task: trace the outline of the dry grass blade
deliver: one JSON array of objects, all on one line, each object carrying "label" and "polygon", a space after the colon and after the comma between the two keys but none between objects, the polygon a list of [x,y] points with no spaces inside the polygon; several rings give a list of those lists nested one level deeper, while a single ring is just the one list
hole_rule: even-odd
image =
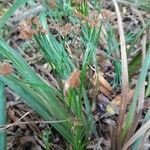
[{"label": "dry grass blade", "polygon": [[68,120],[69,119],[64,120],[50,121],[32,121],[20,122],[21,119],[24,119],[22,118],[26,116],[24,116],[22,117],[15,122],[7,125],[1,126],[0,127],[0,132],[1,132],[15,126],[20,125],[24,125],[28,124],[26,125],[35,124],[41,124],[39,123],[45,124],[49,124],[54,123],[52,124],[56,123],[54,124],[58,123],[67,122]]},{"label": "dry grass blade", "polygon": [[[146,149],[147,148],[148,149],[149,147],[148,144],[149,146],[148,142],[149,140],[150,130],[149,128],[147,132],[146,130],[146,132],[141,143],[139,147],[139,149]],[[146,147],[147,145],[148,147]]]},{"label": "dry grass blade", "polygon": [[[118,126],[117,131],[117,136],[116,140],[117,140],[116,142],[118,143],[119,141],[120,137],[119,139],[120,132],[123,124],[126,108],[127,104],[128,86],[128,70],[127,57],[126,48],[125,37],[123,27],[123,25],[120,12],[117,1],[116,0],[112,0],[115,7],[115,9],[117,16],[118,20],[119,34],[120,38],[121,54],[122,70],[122,102],[120,110],[119,115],[117,126]],[[116,144],[118,145],[119,145],[119,144]]]},{"label": "dry grass blade", "polygon": [[141,136],[150,128],[150,120],[142,126],[132,137],[123,147],[122,150],[127,150],[130,145],[132,144]]},{"label": "dry grass blade", "polygon": [[[19,121],[20,121],[25,117],[31,113],[29,112],[28,112],[23,115],[23,116],[13,123],[9,125],[5,125],[5,128],[4,126],[0,126],[0,131],[1,133],[4,129],[5,130],[10,127],[14,125],[17,125]],[[3,127],[4,127],[4,128],[3,129]]]}]

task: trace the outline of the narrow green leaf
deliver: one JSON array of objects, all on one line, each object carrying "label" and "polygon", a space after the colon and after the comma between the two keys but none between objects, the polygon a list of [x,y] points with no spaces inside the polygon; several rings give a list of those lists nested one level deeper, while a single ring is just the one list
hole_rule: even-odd
[{"label": "narrow green leaf", "polygon": [[135,114],[136,107],[139,95],[140,92],[144,81],[146,77],[147,73],[150,63],[150,47],[149,45],[147,52],[147,54],[144,60],[143,66],[142,66],[140,75],[139,76],[137,84],[135,90],[132,102],[130,106],[130,107],[127,117],[125,121],[125,125],[123,129],[123,132],[121,136],[121,140],[124,141],[125,138],[132,123],[133,123],[133,119]]},{"label": "narrow green leaf", "polygon": [[87,114],[87,118],[90,124],[90,126],[92,130],[93,133],[96,134],[96,127],[95,126],[93,117],[91,108],[89,100],[85,89],[83,87],[83,96],[85,105],[85,109]]},{"label": "narrow green leaf", "polygon": [[[6,114],[6,104],[5,89],[5,85],[1,80],[0,82],[0,125],[6,125],[6,119],[7,121],[6,117],[7,119]],[[1,132],[0,135],[0,146],[2,150],[6,150],[6,132],[4,131],[5,132]]]},{"label": "narrow green leaf", "polygon": [[148,81],[148,86],[146,90],[146,96],[147,98],[150,94],[150,76],[149,74]]},{"label": "narrow green leaf", "polygon": [[[0,77],[1,82],[2,81],[10,87],[17,95],[21,96],[22,100],[30,106],[46,120],[49,121],[53,121],[57,119],[51,114],[51,110],[48,110],[48,107],[50,106],[43,105],[43,101],[38,95],[34,94],[34,91],[30,88],[27,87],[29,86],[24,86],[21,84],[15,82],[8,77]],[[73,143],[73,136],[69,131],[69,126],[70,126],[68,121],[67,121],[63,123],[52,123],[52,126],[65,137],[69,142]],[[64,123],[67,124],[67,128],[64,128],[63,125]],[[65,120],[70,119],[66,117]],[[63,118],[59,120],[63,120],[65,118]]]},{"label": "narrow green leaf", "polygon": [[128,55],[129,55],[133,49],[135,45],[140,38],[143,34],[145,30],[147,30],[150,26],[150,21],[148,21],[144,27],[140,30],[132,42],[128,50],[127,49]]},{"label": "narrow green leaf", "polygon": [[141,50],[131,61],[128,65],[129,76],[131,77],[132,75],[136,73],[141,66],[142,56]]}]

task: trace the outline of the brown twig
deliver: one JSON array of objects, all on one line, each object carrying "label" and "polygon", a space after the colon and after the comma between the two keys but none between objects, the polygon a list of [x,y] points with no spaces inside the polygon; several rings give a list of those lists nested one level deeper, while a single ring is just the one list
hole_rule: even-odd
[{"label": "brown twig", "polygon": [[0,132],[4,132],[3,131],[8,129],[17,125],[24,125],[28,124],[26,125],[33,124],[37,124],[41,123],[46,124],[58,123],[63,122],[67,122],[68,120],[69,119],[63,120],[58,120],[54,121],[56,120],[52,121],[31,121],[21,122],[19,121],[25,117],[25,116],[29,114],[29,112],[28,112],[19,119],[15,122],[4,126],[0,126]]}]

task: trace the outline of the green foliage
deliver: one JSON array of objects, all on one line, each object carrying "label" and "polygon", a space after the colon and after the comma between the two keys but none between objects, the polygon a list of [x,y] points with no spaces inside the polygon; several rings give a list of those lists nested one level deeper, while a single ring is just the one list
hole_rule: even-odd
[{"label": "green foliage", "polygon": [[[36,40],[38,44],[40,49],[39,49],[42,54],[44,54],[45,58],[47,58],[47,60],[52,66],[54,70],[62,79],[66,79],[71,73],[75,67],[73,63],[69,57],[69,56],[61,43],[60,43],[52,36],[50,32],[49,32],[45,34],[41,33],[40,33],[36,35],[35,36],[35,40]],[[46,20],[46,15],[43,11],[40,16],[40,19],[44,29],[47,31],[48,31],[48,26]]]},{"label": "green foliage", "polygon": [[76,7],[79,12],[85,16],[89,16],[89,10],[88,6],[89,8],[88,3],[89,2],[85,1],[83,2],[79,4],[78,3]]},{"label": "green foliage", "polygon": [[[5,125],[6,123],[7,118],[6,115],[6,104],[5,89],[5,84],[4,83],[0,81],[0,125]],[[4,131],[0,132],[0,141],[1,149],[5,150],[6,148],[6,133],[7,132]]]},{"label": "green foliage", "polygon": [[123,130],[122,137],[122,141],[124,141],[130,127],[133,122],[133,119],[135,115],[135,112],[137,104],[138,99],[141,89],[142,86],[141,86],[143,83],[146,77],[147,73],[150,63],[150,47],[149,45],[147,52],[147,54],[144,60],[143,66],[142,66],[140,74],[138,80],[134,93],[133,99],[131,104],[129,110],[126,121],[125,120],[125,124]]},{"label": "green foliage", "polygon": [[150,25],[150,21],[148,21],[144,27],[140,30],[139,29],[139,33],[138,31],[137,34],[133,40],[132,41],[130,46],[127,51],[129,56],[130,52],[131,53],[134,48],[135,44],[137,43],[140,38],[144,33],[148,28],[149,30]]},{"label": "green foliage", "polygon": [[113,62],[115,73],[114,82],[113,80],[113,85],[114,87],[122,85],[121,84],[121,64],[120,60],[114,60]]},{"label": "green foliage", "polygon": [[[85,89],[84,83],[87,67],[95,57],[97,47],[101,29],[101,25],[98,30],[94,27],[90,27],[88,23],[82,26],[82,36],[85,48],[86,48],[81,72],[81,81],[79,89],[70,89],[67,94],[67,97],[64,97],[63,92],[62,83],[59,84],[60,88],[61,89],[57,89],[49,84],[31,68],[23,57],[17,51],[12,48],[1,38],[0,41],[0,53],[3,57],[11,62],[15,70],[11,75],[5,76],[0,76],[0,81],[6,84],[12,90],[18,95],[19,95],[24,102],[30,106],[44,118],[45,120],[50,121],[52,126],[70,143],[71,143],[76,150],[80,149],[80,150],[84,149],[88,141],[88,138],[92,131],[93,133],[95,128],[94,126],[90,103]],[[40,13],[39,17],[42,28],[46,30],[46,32],[40,32],[35,35],[33,40],[38,44],[39,51],[40,51],[52,67],[55,77],[60,81],[67,79],[76,68],[77,68],[73,61],[63,46],[62,41],[58,41],[49,31],[47,22],[47,18],[52,17],[54,21],[61,21],[62,17],[68,16],[72,16],[73,11],[70,3],[66,1],[62,6],[59,2],[55,11],[54,11],[46,6],[47,10]],[[0,21],[2,22],[0,27],[3,27],[6,21],[16,9],[20,7],[24,2],[17,1],[9,10]],[[79,8],[84,15],[88,15],[88,6],[86,2]],[[85,103],[85,109],[86,115],[84,114],[83,110],[83,99]],[[32,26],[36,29],[35,25]],[[54,124],[53,121],[57,121]]]},{"label": "green foliage", "polygon": [[129,69],[128,67],[129,72],[129,76],[131,79],[132,75],[133,75],[140,69],[142,60],[142,55],[141,51],[135,55],[129,64]]},{"label": "green foliage", "polygon": [[[18,95],[19,95],[24,102],[31,107],[46,120],[51,122],[51,124],[67,141],[73,145],[73,149],[78,150],[84,149],[88,142],[89,136],[94,133],[96,136],[96,131],[90,102],[88,96],[88,90],[85,83],[86,75],[90,65],[95,67],[96,72],[98,67],[96,60],[96,50],[98,47],[102,27],[102,23],[98,26],[91,26],[89,22],[83,23],[81,17],[80,19],[74,15],[75,11],[80,12],[84,17],[90,18],[90,10],[87,0],[77,5],[71,0],[57,0],[55,8],[50,8],[48,0],[44,0],[43,4],[45,8],[39,15],[39,23],[41,27],[46,32],[39,32],[33,36],[33,42],[38,45],[39,52],[44,56],[44,60],[48,62],[51,65],[53,74],[58,83],[59,88],[54,87],[47,82],[39,75],[35,71],[26,61],[19,52],[12,48],[5,42],[4,37],[0,37],[0,56],[4,56],[4,59],[9,60],[15,69],[11,75],[5,76],[0,76],[0,97],[1,101],[0,106],[3,111],[0,115],[0,124],[6,124],[5,104],[4,85],[6,85]],[[81,40],[82,53],[84,54],[82,62],[79,64],[72,58],[66,50],[64,44],[68,39],[59,35],[58,39],[50,32],[48,22],[49,20],[54,23],[60,23],[63,25],[70,22],[73,25],[80,25],[81,31],[78,38]],[[142,66],[141,65],[141,51],[133,57],[128,66],[130,79],[141,66],[141,72],[139,76],[137,85],[136,86],[132,103],[130,106],[121,137],[121,141],[125,141],[126,135],[134,120],[135,112],[140,91],[144,80],[145,80],[150,63],[150,47],[148,47],[146,57]],[[107,22],[105,25],[107,34],[105,38],[107,42],[107,46],[105,50],[108,60],[110,57],[114,68],[115,76],[113,82],[114,87],[121,85],[121,62],[119,54],[120,45],[116,33],[111,24]],[[67,92],[67,96],[64,96],[63,91],[63,81],[69,78],[73,71],[77,69],[81,70],[80,79],[80,86],[75,89],[69,89]],[[126,34],[126,43],[130,45],[127,51],[129,58],[134,49],[135,45],[143,34],[150,26],[150,20],[139,32],[134,34],[130,33]],[[9,18],[17,9],[27,2],[27,0],[21,1],[22,0],[17,0],[14,4],[4,15],[0,20],[0,29],[2,29]],[[95,10],[100,11],[101,7],[101,1],[94,0],[90,2]],[[0,145],[6,145],[6,134],[4,132],[0,134]],[[48,140],[48,134],[44,134],[43,139],[47,148],[51,145]],[[150,95],[150,76],[146,93],[146,97]],[[150,117],[150,110],[148,110],[144,122],[148,121]],[[135,147],[141,143],[142,137],[135,142]],[[137,5],[143,9],[144,3]],[[37,28],[36,24],[33,24],[33,29]],[[28,3],[32,6],[33,0]]]},{"label": "green foliage", "polygon": [[13,13],[22,5],[26,3],[28,0],[22,0],[24,1],[20,0],[16,0],[16,1],[10,9],[4,14],[0,20],[1,20],[0,23],[0,31],[1,29],[5,24],[8,19],[9,18],[10,18]]},{"label": "green foliage", "polygon": [[[67,138],[70,137],[69,134],[68,129],[70,128],[71,131],[71,123],[66,123],[71,117],[65,109],[65,105],[61,102],[62,97],[59,91],[55,89],[51,86],[46,83],[43,79],[36,74],[21,56],[21,55],[11,48],[1,39],[0,42],[0,47],[1,51],[0,52],[3,56],[11,61],[18,72],[17,73],[7,77],[1,77],[0,79],[10,87],[17,94],[23,98],[23,100],[41,115],[44,119],[52,121],[53,120],[68,120],[62,124],[63,123],[53,124],[53,125],[58,131],[62,131],[62,135]],[[68,138],[69,141],[73,140],[72,138]],[[33,84],[35,84],[38,86],[33,86]]]}]

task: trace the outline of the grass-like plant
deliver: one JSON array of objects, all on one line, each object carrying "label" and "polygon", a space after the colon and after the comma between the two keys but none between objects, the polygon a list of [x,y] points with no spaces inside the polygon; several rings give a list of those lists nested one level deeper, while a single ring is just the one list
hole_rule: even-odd
[{"label": "grass-like plant", "polygon": [[[6,117],[7,119],[6,114],[6,104],[5,89],[5,84],[2,82],[0,82],[0,100],[1,98],[0,105],[0,125],[2,125],[2,126],[6,124]],[[1,131],[0,138],[0,144],[2,149],[6,149],[6,133],[4,130],[2,133]]]},{"label": "grass-like plant", "polygon": [[[84,149],[89,141],[88,140],[91,134],[97,134],[91,109],[91,105],[88,97],[87,88],[85,82],[88,70],[90,65],[94,66],[96,72],[97,70],[96,50],[98,46],[103,23],[96,24],[89,19],[90,11],[87,1],[77,4],[71,0],[67,0],[63,1],[59,0],[49,6],[49,0],[42,1],[42,2],[44,8],[38,16],[38,19],[34,20],[36,18],[30,19],[31,29],[33,34],[31,39],[36,45],[39,51],[43,56],[44,61],[45,61],[51,65],[52,72],[58,84],[57,88],[49,83],[38,74],[36,72],[27,62],[20,53],[8,45],[8,44],[1,35],[0,40],[0,55],[3,59],[3,61],[8,60],[14,68],[11,74],[4,76],[0,76],[0,110],[2,111],[0,114],[0,125],[4,125],[6,122],[6,103],[4,91],[6,85],[19,96],[25,103],[31,107],[45,119],[50,122],[53,127],[65,138],[68,143],[72,145],[74,150],[80,150]],[[133,99],[128,112],[127,116],[124,121],[120,134],[118,143],[124,148],[128,147],[130,142],[133,144],[131,149],[137,149],[142,141],[143,135],[136,138],[136,140],[132,140],[132,136],[134,136],[131,130],[135,130],[134,125],[137,123],[136,116],[141,114],[136,112],[139,96],[143,83],[145,80],[150,63],[150,47],[148,41],[146,51],[147,54],[142,65],[141,52],[134,56],[128,65],[129,78],[131,79],[136,70],[141,68],[137,84],[135,88]],[[60,36],[55,37],[49,30],[49,20],[55,23],[67,24],[68,22],[74,25],[80,25],[80,33],[79,37],[81,41],[82,47],[83,58],[81,62],[76,61],[65,48],[65,42],[68,40],[66,36]],[[120,57],[115,57],[114,54],[120,50],[120,44],[116,38],[116,34],[111,25],[106,22],[106,30],[107,34],[105,38],[107,45],[105,50],[107,59],[112,58],[111,60],[114,67],[115,77],[113,82],[114,87],[121,86],[122,82],[121,77],[122,74],[121,69],[121,61]],[[131,36],[130,33],[126,35],[125,40],[130,46],[127,50],[127,55],[129,57],[139,39],[150,26],[150,22],[148,22],[138,33]],[[0,20],[0,29],[2,29],[6,22],[15,11],[29,0],[20,1],[22,0],[16,0],[16,1]],[[79,74],[79,85],[74,88],[69,88],[65,89],[65,84],[76,70]],[[6,132],[1,130],[0,137],[0,144],[5,150],[6,144]],[[95,10],[100,11],[101,6],[98,7],[99,2],[95,0],[92,3]],[[150,113],[149,109],[144,119],[143,125],[149,121]],[[150,84],[149,84],[146,92],[146,96],[149,95]],[[32,7],[32,2],[27,3]],[[131,133],[127,133],[130,129]],[[74,14],[78,11],[78,14]],[[140,129],[142,130],[142,125]]]},{"label": "grass-like plant", "polygon": [[[0,54],[6,59],[10,61],[15,71],[10,75],[0,77],[0,81],[4,84],[8,85],[8,87],[21,97],[22,100],[30,106],[44,118],[45,120],[50,121],[51,125],[66,139],[69,143],[73,145],[74,149],[84,149],[88,141],[89,134],[93,128],[93,122],[91,110],[89,101],[86,92],[84,85],[84,81],[86,76],[87,65],[91,62],[92,58],[95,54],[100,32],[100,27],[97,34],[94,27],[89,27],[87,23],[88,27],[83,35],[83,39],[86,35],[85,43],[86,49],[81,72],[81,81],[79,89],[72,89],[68,91],[67,97],[64,97],[62,83],[58,89],[54,87],[49,84],[31,68],[21,54],[16,51],[12,48],[1,38],[0,41]],[[62,80],[66,80],[77,67],[73,62],[62,44],[56,40],[56,39],[48,30],[47,17],[50,11],[44,11],[39,14],[40,25],[46,32],[37,32],[34,37],[34,41],[37,42],[40,51],[52,67],[57,79]],[[1,19],[0,28],[4,25],[7,20],[16,9],[20,7],[21,4],[26,3],[17,0],[16,2]],[[82,111],[83,107],[82,104],[83,99],[85,103],[85,107],[86,115]],[[36,31],[37,27],[36,24],[33,24],[33,27]],[[86,10],[82,9],[82,13]],[[3,92],[4,88],[0,91]],[[53,123],[54,120],[57,123]]]}]

